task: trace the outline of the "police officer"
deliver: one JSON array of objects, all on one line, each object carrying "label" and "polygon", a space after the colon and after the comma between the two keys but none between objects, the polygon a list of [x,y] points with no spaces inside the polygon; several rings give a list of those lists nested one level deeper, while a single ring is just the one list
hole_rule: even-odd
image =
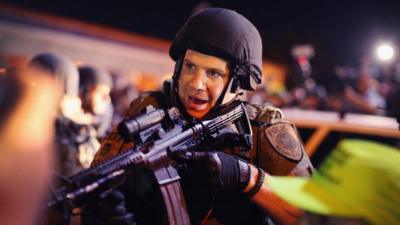
[{"label": "police officer", "polygon": [[86,65],[78,68],[79,74],[79,95],[82,102],[82,107],[85,113],[92,116],[92,123],[97,132],[97,139],[102,137],[111,130],[111,123],[113,115],[113,107],[111,101],[110,93],[112,88],[112,82],[111,75],[107,71],[97,68],[93,66]]},{"label": "police officer", "polygon": [[[205,221],[206,217],[212,217],[225,224],[267,224],[272,221],[281,224],[292,224],[296,222],[301,212],[283,202],[273,195],[263,181],[270,175],[282,175],[309,176],[313,169],[297,132],[293,124],[284,120],[281,111],[277,108],[246,104],[246,109],[252,122],[253,138],[253,148],[247,152],[242,152],[236,148],[231,148],[220,151],[198,152],[188,161],[189,171],[180,171],[182,183],[191,222],[197,224]],[[222,107],[230,101],[239,99],[244,90],[252,90],[261,82],[262,72],[262,43],[258,30],[246,18],[234,11],[220,8],[209,8],[191,16],[177,34],[170,48],[170,56],[177,63],[171,82],[165,82],[163,92],[154,92],[145,94],[132,102],[126,116],[131,117],[146,110],[147,105],[164,108],[174,106],[178,107],[188,121],[201,120]],[[150,192],[143,191],[143,182],[141,188],[137,186],[122,189],[127,198],[125,202],[112,200],[120,208],[126,205],[128,210],[122,210],[120,214],[113,214],[108,219],[103,217],[99,223],[106,221],[111,224],[130,224],[132,211],[138,221],[144,223],[158,222],[154,217],[154,207],[147,207],[150,201],[140,201],[131,197],[133,191],[145,193],[141,196],[151,196]],[[117,133],[111,133],[102,143],[93,163],[95,165],[132,146],[132,143],[124,143]],[[150,215],[151,219],[147,220],[141,217]],[[151,213],[140,213],[147,208]],[[97,210],[88,210],[95,214]],[[120,195],[119,200],[123,199]]]},{"label": "police officer", "polygon": [[52,152],[53,148],[52,138],[54,134],[54,130],[53,126],[57,110],[57,103],[61,94],[55,80],[39,71],[31,70],[18,70],[10,72],[9,70],[4,74],[0,74],[0,157],[1,161],[0,166],[0,181],[1,185],[0,194],[0,211],[2,212],[0,216],[0,224],[5,225],[19,224],[22,225],[31,225],[39,219],[39,212],[47,190],[47,183],[50,182],[50,171],[52,170],[53,162]]},{"label": "police officer", "polygon": [[90,163],[93,159],[94,153],[99,146],[99,143],[95,137],[97,132],[89,125],[89,121],[83,112],[78,93],[79,85],[79,80],[78,69],[70,59],[62,54],[45,52],[35,55],[28,64],[28,68],[35,68],[39,70],[47,72],[49,75],[54,77],[62,88],[63,94],[59,103],[58,115],[55,123],[56,131],[56,171],[63,176],[70,176],[78,172],[83,168],[89,167]]}]

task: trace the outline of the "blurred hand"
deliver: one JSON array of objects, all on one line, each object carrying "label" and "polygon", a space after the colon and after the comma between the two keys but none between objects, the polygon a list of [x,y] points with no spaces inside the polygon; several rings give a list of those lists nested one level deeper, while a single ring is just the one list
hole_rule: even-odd
[{"label": "blurred hand", "polygon": [[120,192],[116,190],[112,190],[114,191],[107,192],[100,196],[99,200],[91,203],[87,205],[82,208],[82,224],[85,225],[135,225],[134,218],[133,214],[127,211],[125,203],[125,196]]}]

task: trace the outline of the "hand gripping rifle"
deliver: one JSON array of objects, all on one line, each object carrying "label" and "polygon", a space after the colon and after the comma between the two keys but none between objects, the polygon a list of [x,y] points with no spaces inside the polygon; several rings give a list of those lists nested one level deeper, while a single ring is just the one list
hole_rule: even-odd
[{"label": "hand gripping rifle", "polygon": [[[118,128],[119,132],[124,139],[133,139],[137,142],[135,147],[95,167],[83,171],[69,178],[71,184],[67,186],[62,186],[53,193],[54,200],[48,203],[48,207],[62,203],[71,209],[83,205],[89,196],[103,192],[116,185],[116,181],[129,170],[146,167],[152,170],[158,182],[160,190],[164,199],[164,207],[167,218],[169,224],[185,225],[190,223],[183,194],[179,182],[180,177],[174,167],[174,155],[187,152],[199,145],[205,143],[210,144],[226,134],[236,134],[241,143],[241,147],[246,150],[250,148],[252,143],[252,133],[249,120],[244,105],[239,101],[234,101],[224,106],[215,116],[202,121],[198,121],[192,124],[185,124],[180,120],[176,118],[176,111],[172,110],[167,111],[156,109],[148,113],[121,122]],[[165,121],[173,122],[169,127],[165,125]]]}]

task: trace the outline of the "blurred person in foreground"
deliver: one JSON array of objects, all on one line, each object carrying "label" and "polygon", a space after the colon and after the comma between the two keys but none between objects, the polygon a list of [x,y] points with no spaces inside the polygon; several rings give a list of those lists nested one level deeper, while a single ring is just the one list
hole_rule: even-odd
[{"label": "blurred person in foreground", "polygon": [[60,88],[54,78],[51,77],[41,71],[33,70],[24,70],[11,74],[0,74],[0,144],[1,148],[0,155],[0,224],[5,225],[32,225],[39,219],[39,210],[42,206],[44,201],[48,183],[50,183],[50,175],[53,168],[53,153],[54,123],[57,112],[57,104],[61,97]]},{"label": "blurred person in foreground", "polygon": [[399,183],[400,175],[399,165],[400,161],[400,149],[371,141],[353,139],[355,140],[343,140],[331,154],[324,161],[311,178],[277,177],[268,177],[265,182],[275,193],[290,203],[309,212],[299,224],[304,225],[320,224],[325,225],[347,224],[356,225],[393,225],[400,224],[400,187]]},{"label": "blurred person in foreground", "polygon": [[[293,124],[283,119],[281,111],[277,108],[245,103],[247,112],[253,124],[253,147],[246,153],[232,146],[204,151],[207,146],[195,152],[186,161],[187,167],[178,168],[184,195],[192,224],[199,224],[211,217],[224,224],[270,224],[271,220],[278,224],[294,224],[301,215],[300,211],[284,202],[271,193],[268,186],[262,184],[266,174],[302,176],[309,176],[313,169],[299,136]],[[153,92],[145,94],[132,102],[126,116],[130,117],[146,112],[146,106],[167,109],[173,106],[177,107],[188,122],[193,122],[204,119],[216,112],[232,101],[238,100],[244,90],[254,90],[256,85],[261,82],[262,72],[262,46],[260,34],[251,22],[235,11],[219,8],[208,8],[190,17],[177,34],[170,48],[170,56],[176,63],[174,74],[171,81],[165,82],[163,92]],[[135,220],[140,224],[161,224],[164,217],[158,210],[161,205],[151,201],[156,195],[153,178],[144,172],[134,174],[126,180],[120,191],[114,190],[114,197],[99,199],[96,203],[88,205],[84,211],[84,224],[134,224]],[[136,143],[124,142],[117,132],[113,132],[103,140],[102,145],[93,162],[94,166],[131,147]],[[211,149],[212,143],[205,143]]]},{"label": "blurred person in foreground", "polygon": [[79,72],[79,95],[82,102],[82,107],[85,113],[90,115],[92,118],[92,124],[96,130],[97,134],[97,138],[100,138],[111,131],[111,124],[113,116],[113,107],[111,103],[111,99],[110,94],[112,87],[112,80],[110,75],[107,71],[91,66],[82,66],[78,68]]},{"label": "blurred person in foreground", "polygon": [[34,68],[45,72],[56,79],[60,83],[63,94],[59,103],[57,118],[55,123],[56,129],[56,170],[61,179],[75,174],[83,168],[89,167],[90,163],[99,144],[93,132],[91,132],[92,128],[90,124],[90,117],[84,114],[78,93],[79,87],[79,79],[78,70],[70,58],[58,53],[40,53],[32,58],[27,68]]}]

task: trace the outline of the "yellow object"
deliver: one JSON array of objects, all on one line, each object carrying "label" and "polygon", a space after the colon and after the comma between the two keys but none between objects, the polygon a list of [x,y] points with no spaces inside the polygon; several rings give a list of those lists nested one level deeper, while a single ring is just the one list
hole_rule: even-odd
[{"label": "yellow object", "polygon": [[311,178],[279,177],[269,177],[265,182],[275,193],[290,203],[300,208],[313,212],[328,215],[355,217],[364,218],[372,224],[400,224],[400,152],[396,149],[392,147],[374,142],[362,140],[346,140],[341,142],[333,152],[326,159],[318,170]]}]

